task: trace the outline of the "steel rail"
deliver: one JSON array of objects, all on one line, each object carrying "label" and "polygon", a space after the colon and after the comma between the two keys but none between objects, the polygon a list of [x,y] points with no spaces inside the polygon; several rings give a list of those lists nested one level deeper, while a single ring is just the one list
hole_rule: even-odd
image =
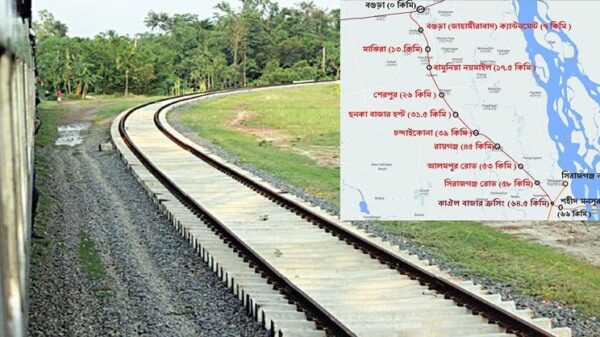
[{"label": "steel rail", "polygon": [[[218,235],[227,244],[257,271],[273,285],[274,289],[278,290],[297,305],[299,309],[305,312],[308,319],[314,320],[318,327],[323,328],[329,336],[356,337],[354,333],[325,309],[317,302],[300,289],[263,258],[254,250],[196,201],[177,186],[152,163],[129,138],[125,125],[127,118],[135,111],[155,103],[151,102],[130,110],[122,119],[119,124],[119,132],[125,143],[132,152],[148,170],[152,174],[181,202],[195,214]],[[182,99],[171,102],[161,107],[158,112],[181,102],[208,95],[207,93],[198,95],[189,95]]]},{"label": "steel rail", "polygon": [[[464,289],[449,281],[434,274],[391,251],[387,250],[307,208],[301,204],[288,198],[221,163],[171,133],[160,120],[160,115],[168,108],[176,104],[217,93],[240,91],[248,89],[232,89],[181,97],[182,99],[172,102],[158,109],[154,115],[154,122],[157,128],[172,141],[182,148],[220,171],[279,205],[298,215],[334,236],[358,249],[390,267],[447,297],[453,299],[458,305],[467,307],[475,314],[480,314],[492,323],[503,327],[510,333],[523,337],[553,337],[554,335],[501,307]],[[128,138],[125,127],[126,118],[136,110],[163,100],[158,101],[146,104],[129,111],[120,122],[119,130],[126,144],[150,172],[166,186],[181,201],[196,212],[214,230],[237,252],[243,255],[262,274],[275,284],[275,288],[279,290],[306,312],[308,317],[314,320],[330,334],[337,336],[355,336],[352,332],[323,308],[288,280],[243,242],[217,219],[210,215],[204,208],[182,191],[167,177],[162,174]]]}]

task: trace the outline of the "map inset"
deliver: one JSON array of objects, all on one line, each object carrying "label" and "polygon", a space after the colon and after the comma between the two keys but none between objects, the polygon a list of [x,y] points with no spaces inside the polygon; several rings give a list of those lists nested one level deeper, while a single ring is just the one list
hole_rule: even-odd
[{"label": "map inset", "polygon": [[341,38],[342,42],[341,167],[341,215],[344,220],[597,220],[600,197],[600,47],[595,29],[600,1],[471,0],[357,1],[342,1]]}]

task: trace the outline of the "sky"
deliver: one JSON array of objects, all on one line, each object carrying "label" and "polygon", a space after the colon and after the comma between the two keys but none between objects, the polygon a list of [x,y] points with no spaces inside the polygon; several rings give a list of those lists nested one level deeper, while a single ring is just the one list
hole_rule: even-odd
[{"label": "sky", "polygon": [[[151,10],[172,14],[179,13],[190,13],[197,14],[201,18],[213,17],[214,6],[223,0],[33,0],[33,8],[36,18],[39,11],[43,9],[49,10],[58,20],[66,24],[69,29],[68,36],[92,37],[99,33],[112,29],[119,33],[132,35],[147,31],[144,22],[145,15]],[[332,9],[339,8],[340,0],[312,0],[315,4],[322,8]],[[288,7],[300,2],[300,0],[274,0],[282,7]],[[227,1],[236,7],[241,4],[236,1]]]}]

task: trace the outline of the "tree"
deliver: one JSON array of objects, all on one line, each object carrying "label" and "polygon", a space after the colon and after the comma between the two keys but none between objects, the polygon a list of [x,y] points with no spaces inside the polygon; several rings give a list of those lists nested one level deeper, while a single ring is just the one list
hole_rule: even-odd
[{"label": "tree", "polygon": [[153,31],[157,28],[163,32],[167,32],[171,30],[172,26],[172,22],[168,15],[165,12],[157,13],[153,11],[150,11],[147,15],[144,21],[145,25]]},{"label": "tree", "polygon": [[339,78],[339,10],[327,11],[310,2],[303,2],[294,7],[281,7],[271,0],[240,0],[241,7],[234,7],[225,2],[218,4],[212,17],[204,19],[192,14],[179,14],[169,15],[165,13],[149,12],[144,21],[149,31],[132,37],[119,35],[114,31],[108,31],[91,38],[71,38],[66,36],[67,27],[47,12],[40,13],[40,20],[34,24],[40,37],[37,58],[41,81],[48,91],[64,90],[84,98],[87,92],[111,94],[115,93],[166,94],[263,84],[285,83],[301,79],[316,79]]},{"label": "tree", "polygon": [[41,39],[49,37],[65,37],[68,31],[68,27],[63,23],[55,19],[54,15],[46,10],[42,10],[38,13],[40,20],[33,23],[34,30],[36,31],[38,39]]},{"label": "tree", "polygon": [[125,79],[125,83],[124,94],[125,97],[129,96],[129,85],[130,75],[131,71],[135,68],[136,62],[136,53],[138,42],[137,40],[134,40],[133,44],[129,46],[130,42],[125,40],[123,43],[123,48],[116,59],[116,69],[123,71]]},{"label": "tree", "polygon": [[222,22],[225,30],[226,30],[229,41],[232,54],[232,64],[236,77],[239,72],[238,68],[240,48],[248,46],[247,45],[245,40],[247,35],[247,29],[245,21],[243,17],[240,13],[235,12],[227,2],[221,2],[215,7],[224,13],[224,15],[217,15],[217,19]]},{"label": "tree", "polygon": [[93,73],[92,70],[93,65],[89,63],[86,63],[81,55],[80,55],[75,58],[73,65],[73,73],[75,74],[76,88],[76,94],[82,99],[86,97],[88,92],[89,88],[94,85],[99,78],[97,74]]},{"label": "tree", "polygon": [[70,95],[72,94],[72,82],[73,68],[72,55],[68,46],[64,51],[64,55],[63,62],[59,64],[62,66],[62,78],[67,90],[67,94]]},{"label": "tree", "polygon": [[148,93],[152,84],[157,78],[155,74],[155,70],[154,65],[150,63],[147,63],[135,69],[135,77],[137,80],[140,91],[143,92]]},{"label": "tree", "polygon": [[64,64],[63,46],[66,42],[64,38],[56,37],[48,37],[41,40],[38,45],[37,67],[41,76],[41,86],[47,90],[55,93],[60,90],[63,83],[63,70]]},{"label": "tree", "polygon": [[279,59],[281,60],[281,64],[285,67],[289,67],[296,63],[304,58],[307,53],[306,46],[300,39],[300,38],[295,36],[281,42],[278,47],[279,53]]}]

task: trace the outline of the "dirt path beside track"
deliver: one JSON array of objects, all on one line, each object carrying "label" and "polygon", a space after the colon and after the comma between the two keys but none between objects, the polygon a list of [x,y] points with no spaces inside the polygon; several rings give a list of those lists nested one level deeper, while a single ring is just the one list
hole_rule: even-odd
[{"label": "dirt path beside track", "polygon": [[[127,169],[115,152],[98,152],[98,144],[109,141],[108,126],[92,126],[86,133],[84,143],[73,147],[47,147],[38,150],[38,186],[46,199],[38,218],[47,239],[35,241],[30,273],[30,336],[267,336],[266,332],[250,317],[244,313],[240,303],[215,275],[204,265],[191,248],[175,231]],[[87,110],[76,105],[65,122],[74,123],[89,121],[98,110],[96,106],[86,104]]]}]

